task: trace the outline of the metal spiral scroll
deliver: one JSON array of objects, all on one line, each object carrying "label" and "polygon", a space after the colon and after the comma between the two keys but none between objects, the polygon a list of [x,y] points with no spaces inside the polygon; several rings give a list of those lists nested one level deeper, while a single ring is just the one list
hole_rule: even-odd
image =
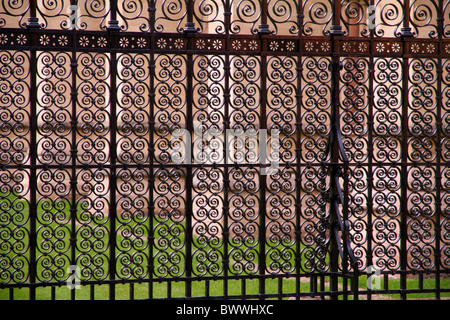
[{"label": "metal spiral scroll", "polygon": [[[29,162],[29,153],[30,145],[28,139],[29,128],[25,124],[30,120],[29,107],[30,101],[28,97],[30,89],[29,84],[30,74],[24,66],[31,59],[26,52],[9,52],[5,51],[0,54],[0,73],[2,77],[0,84],[2,95],[0,101],[0,147],[2,151],[0,158],[1,162],[7,165],[25,163]],[[25,283],[29,278],[28,270],[30,265],[29,254],[29,244],[27,240],[29,236],[28,222],[30,218],[29,214],[26,210],[30,203],[26,198],[17,200],[17,195],[26,195],[30,192],[28,183],[29,177],[29,172],[17,169],[0,170],[0,223],[9,227],[0,229],[0,249],[3,255],[0,264],[1,271],[0,281],[6,284]]]},{"label": "metal spiral scroll", "polygon": [[[195,185],[193,195],[193,232],[197,236],[193,243],[193,259],[195,267],[193,269],[194,274],[198,276],[205,276],[210,275],[217,276],[223,273],[225,267],[223,263],[225,253],[222,248],[224,244],[223,233],[225,229],[223,223],[224,213],[222,209],[224,205],[224,190],[228,187],[224,182],[224,172],[222,168],[204,167],[193,170],[193,177]],[[224,92],[223,81],[225,76],[223,67],[225,62],[221,56],[198,55],[194,61],[194,68],[196,83],[193,88],[198,98],[193,101],[193,117],[197,132],[202,133],[196,135],[192,140],[194,157],[198,161],[205,164],[224,163],[223,147],[224,139],[222,134],[224,117]],[[215,132],[215,135],[207,132]]]},{"label": "metal spiral scroll", "polygon": [[[374,112],[374,120],[377,125],[375,132],[376,136],[374,140],[374,158],[377,164],[400,161],[400,155],[398,151],[401,144],[401,128],[400,124],[401,114],[401,100],[400,96],[402,76],[401,71],[401,63],[399,59],[376,59],[375,66],[380,72],[375,79],[375,91],[381,99]],[[377,180],[374,186],[373,201],[376,207],[375,216],[373,222],[376,235],[374,249],[373,249],[377,267],[381,270],[389,270],[393,271],[399,269],[399,262],[397,258],[400,251],[400,238],[397,231],[400,225],[400,209],[398,205],[400,198],[400,184],[398,180],[400,176],[400,168],[394,165],[377,167],[374,171],[374,176]]]}]

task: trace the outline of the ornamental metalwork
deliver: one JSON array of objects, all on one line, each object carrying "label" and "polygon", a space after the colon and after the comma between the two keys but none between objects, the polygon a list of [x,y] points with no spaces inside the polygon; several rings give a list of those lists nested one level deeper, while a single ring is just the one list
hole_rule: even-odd
[{"label": "ornamental metalwork", "polygon": [[[450,292],[444,284],[450,269],[450,0],[270,0],[266,1],[230,0],[78,0],[1,1],[0,7],[0,298],[56,299],[62,295],[76,300],[82,293],[69,286],[76,274],[77,286],[88,289],[88,298],[119,299],[117,288],[125,285],[128,298],[281,298],[373,298],[377,293],[406,299],[418,291],[439,299]],[[223,133],[227,130],[257,131],[262,129],[279,131],[278,141],[270,135],[248,136],[238,149],[236,139],[229,142],[241,152],[239,161],[224,161],[229,150]],[[194,139],[183,141],[193,156],[205,161],[173,162],[174,132],[182,128]],[[277,143],[277,171],[264,175],[262,171],[271,164],[251,160],[255,155],[247,148],[254,143],[270,152]],[[361,279],[371,278],[373,269],[381,279],[381,285],[361,287]],[[203,133],[215,130],[220,134],[194,138],[195,129]]]}]

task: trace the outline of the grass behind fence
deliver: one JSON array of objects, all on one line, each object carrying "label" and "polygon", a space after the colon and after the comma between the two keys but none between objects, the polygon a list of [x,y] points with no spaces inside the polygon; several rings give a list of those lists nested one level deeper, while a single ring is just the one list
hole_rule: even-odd
[{"label": "grass behind fence", "polygon": [[[70,262],[70,202],[59,198],[56,202],[38,203],[37,214],[40,219],[37,224],[38,263],[37,272],[44,281],[47,274],[50,281],[58,280],[62,285],[55,288],[56,299],[66,300],[71,298],[71,290],[63,284],[67,276],[66,269]],[[0,248],[1,267],[14,261],[29,260],[29,202],[12,194],[0,196],[0,229],[2,242]],[[116,221],[116,264],[118,275],[132,279],[138,279],[140,274],[133,274],[132,268],[140,268],[139,263],[130,263],[130,257],[149,251],[144,242],[148,240],[148,217],[136,220],[119,217]],[[154,277],[171,278],[172,274],[164,274],[170,267],[179,268],[180,275],[184,274],[186,248],[184,231],[186,227],[184,219],[164,221],[156,218],[153,221],[154,230],[158,232],[163,245],[155,245],[155,252],[165,256],[159,263],[160,270],[155,269]],[[102,279],[109,279],[109,219],[106,214],[103,218],[89,220],[81,215],[88,215],[88,209],[81,200],[77,205],[77,232],[81,233],[84,229],[92,239],[89,243],[94,249],[82,243],[82,237],[77,237],[76,255],[80,260],[83,255],[88,259],[95,260],[95,246],[100,243],[104,246],[100,252],[104,263],[90,268],[102,275]],[[205,243],[202,237],[194,236],[192,246],[192,266],[200,269],[192,271],[203,276],[219,275],[223,273],[221,269],[224,253],[223,244],[220,239],[218,243]],[[268,241],[265,245],[266,265],[287,273],[295,273],[295,243],[284,244]],[[254,264],[254,273],[257,275],[260,246],[248,241],[242,241],[237,244],[228,243],[230,263]],[[185,297],[185,284],[181,278],[179,282],[153,283],[152,298]],[[192,296],[205,296],[207,291],[210,296],[223,296],[224,280],[206,281],[192,281]],[[235,280],[228,280],[228,295],[259,294],[259,279]],[[282,293],[296,293],[296,278],[268,279],[264,281],[267,293],[278,293],[280,288]],[[301,244],[302,261],[310,263],[312,267],[318,263],[328,264],[328,256],[320,260],[317,255],[317,247],[306,247]],[[134,283],[133,288],[133,297],[137,299],[145,299],[149,297],[149,283]],[[130,299],[130,284],[116,284],[115,289],[117,299]],[[109,285],[95,285],[95,299],[104,300],[109,298]],[[75,292],[76,299],[87,300],[91,295],[91,288],[88,284]],[[36,299],[49,299],[51,295],[51,287],[38,287],[36,291]],[[14,288],[14,299],[29,299],[29,288]],[[382,282],[381,291],[400,289],[400,280],[389,278],[387,289]],[[423,281],[423,288],[432,289],[437,286],[434,278],[426,277]],[[417,276],[407,280],[407,289],[420,289]],[[410,293],[407,298],[434,298],[434,293]],[[301,292],[310,292],[311,284],[304,278],[299,287]],[[0,300],[9,299],[9,289],[0,289]],[[359,280],[359,285],[362,290],[367,289],[367,277],[363,276]],[[440,284],[442,288],[450,288],[450,278],[442,278]],[[62,257],[65,261],[61,268],[57,267],[57,259]],[[28,265],[24,264],[22,271],[26,277]],[[385,294],[385,297],[398,298],[397,294]],[[247,275],[252,273],[251,268],[242,274]],[[449,297],[450,293],[442,293],[441,297]],[[142,247],[135,249],[136,240]],[[16,253],[10,250],[11,245],[15,246]],[[144,279],[148,276],[143,269]],[[153,259],[159,259],[157,253]],[[326,283],[324,290],[329,290]],[[5,279],[5,273],[0,279]],[[146,265],[144,260],[142,267]]]},{"label": "grass behind fence", "polygon": [[[36,223],[37,237],[37,282],[60,282],[62,286],[56,288],[57,296],[66,296],[64,284],[68,274],[65,269],[71,264],[72,249],[70,242],[72,223],[70,212],[71,206],[69,201],[62,199],[51,200],[47,199],[37,203],[37,219]],[[109,280],[110,244],[110,221],[107,215],[92,215],[86,202],[78,201],[77,206],[75,254],[85,273],[80,274],[82,280]],[[28,277],[29,245],[30,223],[28,201],[11,193],[0,195],[0,229],[3,235],[0,250],[0,257],[3,267],[17,273],[23,272],[23,277]],[[132,218],[120,215],[116,220],[115,244],[116,278],[135,279],[142,277],[147,279],[146,262],[137,257],[146,255],[149,251],[147,240],[149,235],[149,217]],[[154,278],[172,278],[184,275],[186,266],[185,220],[182,216],[180,219],[168,219],[154,218],[152,223],[156,238],[153,257],[155,265]],[[222,261],[225,257],[223,240],[210,241],[205,237],[193,235],[191,246],[192,271],[194,276],[204,277],[223,275],[223,265]],[[244,275],[258,274],[261,245],[254,239],[240,239],[236,242],[230,240],[228,244],[228,258],[231,264],[236,264],[237,273]],[[293,241],[287,243],[267,241],[264,246],[267,267],[275,272],[288,273],[295,272],[296,245]],[[313,269],[319,264],[326,268],[329,256],[320,256],[320,249],[315,246],[305,247],[302,243],[301,248],[302,259]],[[168,292],[167,283],[154,283],[155,297],[162,296],[162,292]],[[170,289],[175,298],[179,292],[185,291],[179,287],[184,285],[181,281],[172,284]],[[136,295],[148,291],[148,284],[135,284]],[[215,280],[210,289],[212,295],[224,286]],[[27,289],[14,289],[14,298],[26,295]],[[237,289],[240,294],[242,284],[238,285],[230,285],[230,296]],[[248,294],[254,294],[252,287],[255,280],[248,279]],[[48,288],[37,288],[37,297],[49,291]],[[23,262],[22,270],[18,271],[11,266],[18,262]],[[96,287],[101,297],[107,285]],[[88,287],[84,287],[76,293],[83,297]],[[201,285],[197,282],[193,282],[193,292]],[[6,290],[1,290],[0,298],[7,296]],[[116,285],[120,297],[122,285]],[[8,276],[4,274],[2,279],[8,280]],[[289,280],[286,284],[288,286],[293,282]]]},{"label": "grass behind fence", "polygon": [[[245,293],[249,296],[258,294],[259,290],[259,279],[235,280],[228,280],[228,292],[229,296],[241,296],[244,283],[245,281]],[[389,288],[384,288],[384,283],[379,290],[373,291],[374,299],[400,299],[400,294],[390,293],[384,292],[385,289],[393,290],[400,289],[400,279],[389,279],[388,284]],[[149,287],[148,283],[136,283],[132,285],[134,290],[133,299],[148,299],[149,295]],[[121,300],[125,300],[130,299],[130,284],[116,284],[115,289],[116,299]],[[174,282],[170,284],[171,298],[183,298],[185,295],[185,282]],[[168,298],[168,283],[153,283],[153,298]],[[294,277],[287,279],[281,279],[281,283],[282,293],[295,295],[296,289],[296,282]],[[219,297],[223,295],[223,290],[224,284],[222,280],[209,281],[209,295]],[[95,300],[109,300],[109,285],[95,285]],[[55,296],[56,300],[71,300],[71,289],[65,286],[55,287]],[[205,281],[194,281],[192,284],[192,297],[205,297]],[[89,300],[91,297],[91,287],[88,285],[74,291],[76,300]],[[265,279],[266,292],[276,294],[281,285],[279,279]],[[49,300],[51,296],[51,287],[42,287],[36,289],[36,300]],[[14,300],[29,300],[29,288],[22,288],[20,289],[14,289]],[[435,293],[422,293],[408,293],[408,299],[434,299]],[[307,293],[311,292],[311,283],[305,277],[300,283],[300,292]],[[434,278],[426,278],[423,281],[423,289],[433,289],[437,286]],[[407,289],[418,289],[418,277],[407,279]],[[367,289],[367,277],[361,276],[359,279],[359,287],[362,291]],[[9,289],[0,289],[0,300],[4,300],[9,299]],[[450,288],[450,278],[443,278],[440,282],[441,288]],[[441,298],[450,298],[450,292],[441,293]],[[329,290],[328,282],[325,282],[324,291]],[[367,295],[361,294],[359,299],[365,299]],[[311,293],[305,297],[312,297]],[[277,295],[271,299],[278,299]],[[342,278],[339,285],[342,286]],[[353,298],[350,294],[349,299]],[[282,299],[288,299],[287,296]],[[315,297],[319,297],[318,293]]]}]

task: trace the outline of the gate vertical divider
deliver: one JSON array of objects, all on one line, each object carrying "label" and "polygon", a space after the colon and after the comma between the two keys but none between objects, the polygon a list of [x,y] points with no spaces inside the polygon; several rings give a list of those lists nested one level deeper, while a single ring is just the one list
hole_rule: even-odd
[{"label": "gate vertical divider", "polygon": [[[266,90],[267,86],[267,54],[265,53],[267,46],[267,41],[265,36],[272,33],[269,29],[267,24],[268,12],[268,0],[261,0],[261,24],[259,25],[258,34],[260,36],[262,52],[261,53],[260,65],[261,69],[260,94],[260,111],[260,124],[259,129],[263,129],[267,129],[267,116],[266,112],[267,98],[267,94]],[[259,267],[259,298],[264,300],[265,290],[265,281],[266,259],[265,249],[266,235],[266,228],[265,224],[266,212],[266,176],[260,173],[264,170],[262,165],[260,166],[259,183],[260,190],[259,221],[259,259],[258,263]],[[259,130],[259,148],[261,148],[261,143],[267,144],[267,135],[262,135],[261,130]],[[264,136],[266,138],[264,142],[261,138]]]},{"label": "gate vertical divider", "polygon": [[403,46],[402,63],[402,107],[401,124],[402,130],[401,153],[401,195],[400,236],[400,266],[401,270],[400,275],[400,294],[402,299],[406,301],[406,291],[407,283],[406,279],[407,265],[407,225],[408,207],[407,203],[408,183],[407,171],[408,163],[408,108],[409,100],[408,96],[409,66],[409,59],[406,55],[406,47],[408,43],[407,39],[413,36],[410,26],[410,0],[405,0],[403,8],[404,8],[404,20],[400,35]]},{"label": "gate vertical divider", "polygon": [[[193,38],[197,31],[194,25],[193,19],[194,5],[194,0],[187,0],[187,21],[185,25],[184,32],[187,37],[186,72],[186,77],[187,81],[186,86],[187,95],[186,100],[186,129],[191,135],[194,131],[193,124],[193,77],[194,79],[193,70]],[[192,292],[191,284],[192,266],[193,261],[192,258],[192,219],[193,215],[192,210],[192,191],[193,185],[192,166],[186,166],[185,191],[186,189],[185,218],[186,222],[185,239],[185,264],[186,268],[185,273],[186,280],[185,285],[185,294],[187,298],[191,298]],[[193,150],[193,141],[190,141],[190,145],[187,147]],[[192,159],[187,159],[188,163],[191,163]]]},{"label": "gate vertical divider", "polygon": [[[332,63],[332,77],[333,81],[332,88],[331,125],[331,138],[329,142],[331,155],[330,154],[331,168],[329,168],[331,173],[330,180],[330,194],[329,198],[330,206],[330,223],[329,221],[330,233],[330,267],[331,271],[330,276],[330,289],[331,293],[330,296],[332,300],[337,300],[338,282],[338,278],[337,274],[339,269],[339,251],[336,238],[334,235],[334,229],[336,226],[337,219],[336,214],[340,214],[335,211],[333,203],[337,195],[335,193],[334,178],[337,174],[337,165],[339,158],[337,147],[336,133],[337,133],[339,121],[338,119],[339,115],[339,74],[338,70],[339,56],[333,56]],[[334,48],[335,43],[334,39],[332,39],[333,46]]]},{"label": "gate vertical divider", "polygon": [[[77,128],[78,124],[77,117],[77,87],[76,83],[77,69],[76,36],[77,32],[75,27],[72,28],[72,44],[71,71],[72,75],[71,92],[71,102],[72,106],[71,115],[71,126],[72,134],[71,138],[72,142],[71,149],[71,156],[72,160],[71,167],[72,176],[70,181],[71,187],[71,204],[70,208],[71,230],[70,242],[71,250],[71,264],[76,266],[76,246],[77,242],[76,231],[77,207],[77,200],[76,196],[77,190],[77,154],[78,156],[77,147]],[[75,300],[75,290],[71,290],[71,299]],[[76,0],[71,0],[71,5],[76,5]]]},{"label": "gate vertical divider", "polygon": [[402,137],[401,148],[402,152],[401,159],[401,196],[402,200],[401,204],[400,229],[400,239],[401,237],[400,246],[400,266],[401,270],[400,275],[400,292],[402,300],[406,300],[406,289],[407,255],[407,224],[408,208],[407,203],[408,187],[408,180],[407,176],[408,172],[408,136],[408,93],[409,63],[409,58],[403,57],[403,81],[402,122]]},{"label": "gate vertical divider", "polygon": [[[410,60],[403,55],[402,86],[403,91],[402,95],[402,131],[401,154],[401,197],[400,234],[400,269],[401,267],[400,276],[400,291],[402,299],[406,300],[406,295],[403,291],[406,290],[406,271],[407,259],[406,255],[407,235],[406,227],[407,211],[407,202],[405,201],[407,196],[407,138],[408,126],[407,121],[408,99],[408,93],[409,61]],[[403,38],[403,47],[405,47],[405,42]]]},{"label": "gate vertical divider", "polygon": [[223,172],[224,197],[223,202],[223,230],[222,228],[223,235],[222,239],[223,243],[223,271],[224,275],[223,286],[223,293],[226,299],[228,295],[228,279],[229,257],[228,249],[229,235],[229,223],[228,219],[230,212],[229,201],[228,196],[229,196],[228,192],[230,180],[229,181],[228,162],[229,159],[227,150],[229,150],[227,135],[227,131],[229,128],[230,122],[229,118],[230,96],[230,87],[229,82],[231,69],[230,64],[229,46],[230,40],[231,12],[230,0],[226,0],[225,3],[224,17],[225,23],[225,33],[226,37],[225,44],[224,78],[224,117],[223,128],[224,140],[223,159],[224,163]]},{"label": "gate vertical divider", "polygon": [[155,73],[155,57],[154,53],[155,43],[155,0],[150,0],[148,9],[149,13],[150,48],[149,75],[149,146],[148,150],[149,164],[149,194],[148,217],[149,221],[148,240],[149,253],[148,258],[148,272],[149,282],[148,293],[149,299],[153,299],[153,283],[154,261],[154,238],[155,240],[154,231],[154,212],[155,208],[154,201],[154,186],[155,182],[154,173],[154,145],[155,123],[154,117],[155,95],[155,87],[154,83]]},{"label": "gate vertical divider", "polygon": [[[337,160],[340,161],[339,153],[340,155],[341,153],[343,165],[336,166],[336,175],[343,177],[343,202],[341,203],[342,207],[342,225],[341,229],[342,247],[342,255],[341,260],[343,277],[342,275],[342,285],[343,299],[348,301],[348,278],[346,277],[348,272],[348,257],[347,242],[348,226],[346,222],[348,221],[349,195],[349,181],[348,177],[349,171],[349,165],[348,160],[344,153],[345,153],[345,149],[343,147],[338,150]],[[342,137],[340,133],[339,115],[336,124],[336,133],[335,137],[336,141],[335,144],[342,144]],[[339,211],[335,209],[336,216],[334,221],[338,222],[339,220],[338,215],[340,215]],[[337,207],[334,204],[330,203],[330,207],[335,208]],[[334,196],[339,198],[339,189],[338,194]],[[335,71],[339,74],[339,68]],[[336,188],[340,187],[337,182]],[[331,200],[334,202],[337,200]],[[334,179],[333,177],[330,178]]]},{"label": "gate vertical divider", "polygon": [[296,176],[295,180],[296,182],[296,194],[295,215],[296,219],[295,223],[296,227],[295,237],[296,249],[295,265],[296,275],[296,286],[295,291],[297,300],[300,299],[301,287],[300,275],[301,271],[301,214],[302,210],[301,197],[301,185],[302,181],[301,164],[302,151],[301,134],[303,128],[301,111],[302,111],[302,78],[303,67],[302,60],[302,54],[303,36],[302,38],[304,13],[303,10],[303,1],[298,1],[297,15],[298,35],[297,68],[296,66],[297,76],[297,85],[296,100],[297,104],[296,115]]},{"label": "gate vertical divider", "polygon": [[[337,134],[340,124],[340,102],[339,98],[340,90],[340,58],[339,54],[331,53],[331,77],[332,81],[331,94],[331,117],[330,121],[331,131],[331,138],[329,141],[329,148],[331,165],[330,188],[330,241],[330,267],[331,271],[330,278],[330,297],[333,301],[338,299],[338,282],[339,260],[339,251],[336,237],[334,235],[334,231],[337,226],[337,219],[336,215],[339,214],[335,209],[333,203],[335,196],[335,183],[334,179],[338,172],[339,152],[338,138]],[[336,51],[338,43],[336,38],[344,35],[340,21],[340,10],[341,12],[340,0],[333,0],[333,24],[330,31],[332,52]]]},{"label": "gate vertical divider", "polygon": [[[37,216],[37,168],[36,170],[37,162],[37,112],[36,108],[37,100],[36,95],[37,89],[35,76],[37,77],[36,59],[36,50],[32,49],[30,53],[30,133],[30,166],[31,164],[30,173],[30,204],[29,208],[30,228],[30,284],[31,282],[30,291],[30,300],[35,300],[36,291],[37,261],[36,251],[37,249],[37,232],[36,228]],[[34,40],[34,35],[30,38]]]},{"label": "gate vertical divider", "polygon": [[403,76],[402,119],[402,137],[401,184],[401,193],[402,197],[401,210],[401,224],[400,228],[401,244],[400,266],[401,264],[400,285],[400,293],[403,300],[407,299],[406,291],[407,289],[407,246],[408,235],[407,230],[408,206],[407,195],[408,197],[408,116],[409,98],[408,94],[409,70],[409,58],[405,57],[406,47],[408,43],[407,39],[412,37],[415,35],[411,32],[410,21],[410,0],[405,0],[404,7],[404,23],[400,35],[401,35],[404,49],[403,54]]},{"label": "gate vertical divider", "polygon": [[30,257],[29,273],[30,277],[30,300],[36,300],[36,288],[37,266],[36,254],[37,246],[37,232],[36,228],[37,216],[37,156],[37,97],[37,51],[36,46],[38,43],[36,30],[40,28],[36,15],[37,9],[37,0],[30,0],[30,18],[28,18],[27,28],[30,34],[30,54],[29,58],[30,76],[30,94],[29,98],[30,102],[30,151],[29,155],[30,159],[30,202],[29,209],[30,229],[29,233]]},{"label": "gate vertical divider", "polygon": [[439,0],[437,23],[438,31],[438,39],[439,43],[438,50],[439,55],[437,65],[437,99],[436,122],[436,170],[435,174],[436,184],[435,211],[436,209],[435,236],[435,263],[436,273],[435,277],[436,293],[436,299],[440,299],[440,259],[441,255],[440,250],[440,239],[441,229],[440,225],[441,213],[441,185],[442,181],[441,170],[441,157],[442,153],[441,140],[441,130],[442,126],[441,117],[441,113],[443,101],[442,90],[443,60],[442,62],[443,45],[442,41],[443,35],[443,25],[444,19],[443,4],[443,0]]},{"label": "gate vertical divider", "polygon": [[[366,203],[367,211],[367,245],[366,264],[366,268],[373,263],[372,243],[373,239],[373,229],[372,225],[373,221],[373,169],[373,154],[374,150],[373,135],[374,123],[373,119],[374,115],[373,113],[374,105],[374,87],[375,65],[373,51],[373,45],[375,29],[370,29],[369,62],[369,75],[368,79],[369,83],[368,108],[368,147],[367,151],[368,155],[367,182],[367,186],[368,190]],[[375,7],[374,0],[370,0],[370,5],[373,9],[373,14],[375,14]],[[367,295],[367,300],[371,300],[372,295],[369,289]],[[376,23],[374,18],[371,23]]]},{"label": "gate vertical divider", "polygon": [[111,47],[109,50],[110,54],[110,139],[110,169],[109,190],[110,194],[109,213],[110,224],[109,247],[110,252],[109,271],[109,278],[111,281],[109,287],[109,300],[115,300],[116,257],[116,220],[117,216],[116,197],[116,192],[117,172],[116,173],[117,156],[117,90],[116,80],[117,74],[117,50],[112,48],[112,43],[115,35],[120,29],[120,28],[116,19],[117,9],[117,1],[112,0],[110,3],[110,9],[111,19],[108,23],[107,32],[108,42]]},{"label": "gate vertical divider", "polygon": [[[347,276],[349,269],[349,260],[348,243],[350,239],[348,238],[349,230],[348,218],[349,200],[349,166],[348,161],[344,161],[343,170],[342,168],[344,191],[344,201],[342,204],[342,211],[343,229],[341,230],[342,238],[343,245],[342,246],[343,253],[342,260],[343,280],[343,284],[344,300],[348,300],[348,280]],[[353,289],[356,293],[356,287],[353,287]]]}]

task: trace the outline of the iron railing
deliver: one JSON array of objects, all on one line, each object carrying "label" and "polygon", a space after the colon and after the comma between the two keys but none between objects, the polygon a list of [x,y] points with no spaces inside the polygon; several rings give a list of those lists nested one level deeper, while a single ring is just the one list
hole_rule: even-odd
[{"label": "iron railing", "polygon": [[[449,190],[450,1],[395,0],[303,1],[190,0],[174,1],[137,0],[59,1],[3,1],[0,5],[0,295],[3,299],[107,298],[112,299],[129,298],[259,298],[373,298],[375,294],[407,299],[417,294],[438,299],[449,294]],[[242,161],[226,161],[225,130],[279,129],[278,169],[274,175],[262,174],[269,164],[253,160],[249,147],[255,140],[250,136],[244,141]],[[172,161],[175,130],[184,129],[194,137],[185,146],[192,150],[191,158],[181,163]],[[368,269],[377,271],[382,280],[377,286],[363,285],[364,279],[372,279]],[[201,133],[212,129],[223,133],[202,139],[194,134],[199,123]],[[75,271],[79,271],[81,290],[68,290]],[[273,146],[274,135],[255,144]]]}]

